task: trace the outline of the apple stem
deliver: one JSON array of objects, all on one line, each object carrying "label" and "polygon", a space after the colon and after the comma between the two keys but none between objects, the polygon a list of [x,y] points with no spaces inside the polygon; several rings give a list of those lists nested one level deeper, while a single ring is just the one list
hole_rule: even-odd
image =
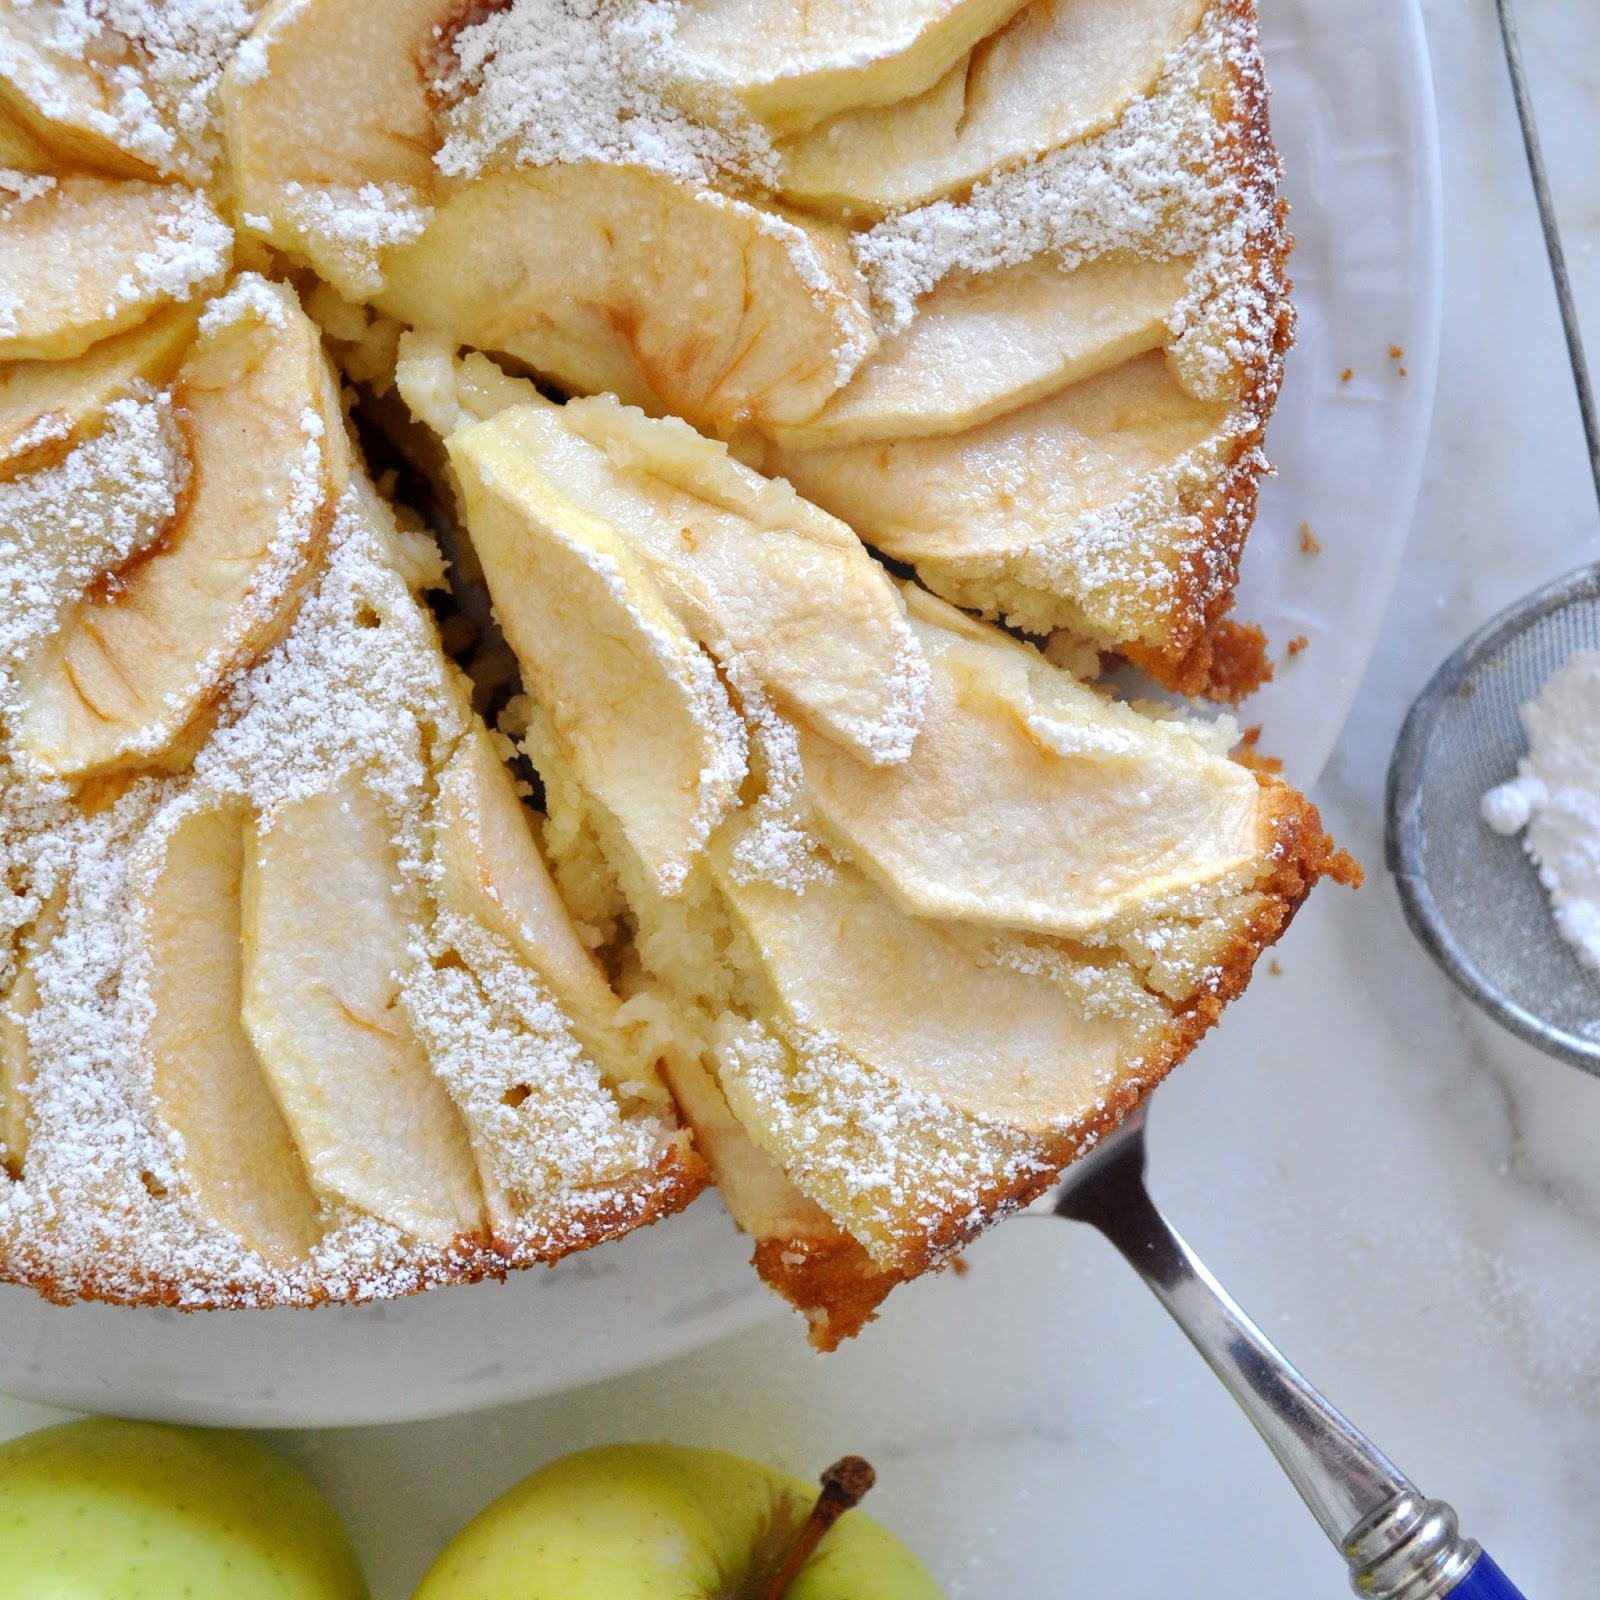
[{"label": "apple stem", "polygon": [[779,1565],[761,1592],[760,1600],[781,1600],[826,1533],[843,1514],[857,1505],[875,1483],[875,1471],[866,1460],[857,1456],[845,1456],[820,1475],[821,1491],[808,1517],[795,1533]]}]

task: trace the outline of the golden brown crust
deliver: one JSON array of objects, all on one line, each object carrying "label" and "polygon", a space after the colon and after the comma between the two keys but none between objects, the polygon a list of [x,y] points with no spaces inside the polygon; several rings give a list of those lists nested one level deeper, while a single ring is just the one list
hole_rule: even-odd
[{"label": "golden brown crust", "polygon": [[103,1259],[87,1262],[68,1282],[51,1262],[22,1255],[0,1259],[0,1280],[29,1287],[58,1305],[80,1300],[192,1310],[239,1309],[269,1305],[306,1308],[396,1298],[433,1288],[492,1279],[503,1281],[510,1270],[552,1264],[568,1255],[587,1250],[684,1209],[709,1184],[709,1169],[685,1140],[668,1144],[654,1169],[627,1185],[619,1185],[601,1205],[579,1207],[540,1226],[537,1236],[521,1240],[460,1239],[443,1249],[409,1248],[403,1257],[367,1278],[353,1272],[343,1284],[321,1281],[296,1292],[276,1292],[264,1297],[258,1285],[236,1280],[171,1279],[142,1273],[129,1262]]},{"label": "golden brown crust", "polygon": [[1240,181],[1244,205],[1273,222],[1253,234],[1246,247],[1256,304],[1263,304],[1270,332],[1264,340],[1243,327],[1235,330],[1243,347],[1253,353],[1246,365],[1228,459],[1211,487],[1183,509],[1201,519],[1202,531],[1183,561],[1172,613],[1173,633],[1163,646],[1131,645],[1122,652],[1165,688],[1234,703],[1270,677],[1263,635],[1258,657],[1247,656],[1242,638],[1223,620],[1232,607],[1244,545],[1255,518],[1260,482],[1270,467],[1260,447],[1282,383],[1285,357],[1294,340],[1295,316],[1286,266],[1294,241],[1287,228],[1288,204],[1278,193],[1280,166],[1271,135],[1267,91],[1256,28],[1257,0],[1219,0],[1227,20],[1246,30],[1250,47],[1245,60],[1230,58],[1227,82],[1219,94],[1218,117],[1232,134],[1219,160]]}]

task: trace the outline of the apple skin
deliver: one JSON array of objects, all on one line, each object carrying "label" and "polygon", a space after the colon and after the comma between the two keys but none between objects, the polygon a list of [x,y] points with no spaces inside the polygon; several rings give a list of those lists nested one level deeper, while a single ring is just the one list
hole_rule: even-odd
[{"label": "apple skin", "polygon": [[0,1444],[0,1600],[361,1600],[369,1595],[355,1552],[330,1505],[297,1469],[263,1446],[241,1435],[97,1418],[41,1430]]},{"label": "apple skin", "polygon": [[[561,1458],[521,1482],[483,1511],[446,1548],[415,1592],[413,1600],[739,1600],[755,1600],[754,1583],[818,1497],[816,1486],[728,1453],[657,1444],[620,1444],[589,1449]],[[785,1600],[942,1600],[942,1592],[917,1558],[892,1535],[857,1510],[837,1521],[785,1594]]]}]

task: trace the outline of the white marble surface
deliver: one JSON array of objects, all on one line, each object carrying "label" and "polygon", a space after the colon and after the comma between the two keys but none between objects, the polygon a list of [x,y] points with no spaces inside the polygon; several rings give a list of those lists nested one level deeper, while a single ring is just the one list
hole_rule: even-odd
[{"label": "white marble surface", "polygon": [[[1156,1192],[1223,1279],[1310,1374],[1432,1492],[1447,1496],[1533,1600],[1591,1597],[1600,1484],[1600,1083],[1538,1057],[1468,1011],[1410,941],[1381,870],[1381,788],[1388,751],[1408,701],[1449,647],[1488,614],[1543,578],[1600,555],[1597,517],[1488,0],[1431,0],[1426,9],[1441,109],[1446,187],[1446,317],[1438,410],[1416,528],[1375,662],[1318,797],[1333,828],[1374,870],[1364,891],[1319,893],[1228,1025],[1163,1091],[1152,1119]],[[787,1319],[635,1377],[483,1415],[389,1428],[279,1436],[338,1501],[362,1545],[377,1600],[401,1600],[441,1542],[496,1487],[577,1443],[632,1436],[710,1442],[810,1471],[847,1448],[871,1455],[881,1472],[875,1511],[921,1548],[953,1596],[1024,1600],[1069,1596],[1305,1597],[1345,1593],[1340,1567],[1249,1430],[1153,1302],[1096,1238],[1045,1219],[1021,1219],[973,1249],[970,1272],[902,1290],[870,1335],[828,1360],[808,1355]],[[1580,298],[1600,344],[1600,13],[1591,0],[1522,0],[1527,48]],[[0,1400],[0,1434],[47,1419],[43,1409]]]}]

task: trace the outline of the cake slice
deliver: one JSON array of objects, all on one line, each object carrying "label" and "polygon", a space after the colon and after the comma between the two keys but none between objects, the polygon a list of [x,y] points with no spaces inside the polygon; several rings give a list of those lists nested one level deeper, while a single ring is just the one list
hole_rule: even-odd
[{"label": "cake slice", "polygon": [[[757,1233],[761,1271],[805,1308],[824,1346],[853,1330],[894,1283],[945,1260],[987,1222],[1029,1200],[1190,1050],[1331,859],[1315,810],[1283,783],[1227,759],[1228,730],[1119,704],[1046,661],[1039,652],[888,576],[815,508],[735,462],[720,445],[602,398],[555,405],[530,390],[458,382],[452,415],[432,358],[411,345],[400,385],[443,430],[476,552],[532,697],[523,744],[544,778],[556,872],[582,921],[631,934],[616,979],[659,1030],[668,1073],[715,1169],[728,1172],[735,1213]],[[811,604],[803,585],[774,594],[758,579],[767,546],[825,538],[840,554],[821,580],[856,593],[845,613],[882,659],[874,736],[840,737],[786,675],[796,663],[758,648]],[[660,843],[658,808],[614,782],[612,748],[658,748],[668,740],[682,765],[650,764],[680,794],[715,783],[716,802],[673,821],[671,871],[640,842]],[[558,622],[586,584],[608,594],[603,644]],[[715,592],[699,578],[708,547],[718,550]],[[703,695],[666,693],[702,670]],[[823,682],[835,651],[817,651],[814,670]]]}]

